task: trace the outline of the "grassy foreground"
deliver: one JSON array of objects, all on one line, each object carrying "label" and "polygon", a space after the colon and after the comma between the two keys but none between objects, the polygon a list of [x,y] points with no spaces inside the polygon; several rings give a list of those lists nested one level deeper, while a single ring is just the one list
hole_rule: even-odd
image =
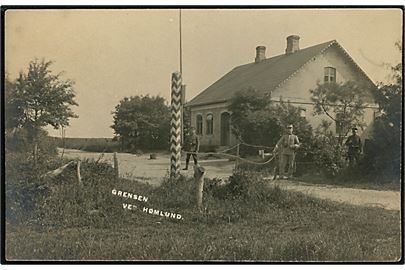
[{"label": "grassy foreground", "polygon": [[[308,197],[302,194],[266,187],[260,182],[253,186],[251,181],[258,181],[256,176],[242,173],[233,177],[230,184],[222,187],[212,180],[206,180],[204,199],[205,209],[202,214],[194,210],[194,182],[190,179],[182,178],[177,181],[166,181],[160,188],[155,189],[122,179],[103,189],[99,189],[97,193],[105,193],[108,198],[108,209],[94,215],[87,212],[80,214],[68,212],[59,204],[58,212],[49,214],[45,222],[30,222],[15,224],[6,223],[6,260],[182,260],[269,261],[277,262],[302,261],[396,261],[400,259],[401,249],[401,235],[400,212],[372,208],[354,207]],[[142,206],[181,214],[182,220],[173,219],[142,212]],[[111,188],[149,197],[147,202],[141,202],[111,194]],[[122,203],[137,205],[139,210],[124,209]],[[51,218],[53,214],[59,217],[58,222]],[[63,205],[70,204],[69,209],[75,208],[66,200]],[[83,198],[92,197],[85,194]]]}]

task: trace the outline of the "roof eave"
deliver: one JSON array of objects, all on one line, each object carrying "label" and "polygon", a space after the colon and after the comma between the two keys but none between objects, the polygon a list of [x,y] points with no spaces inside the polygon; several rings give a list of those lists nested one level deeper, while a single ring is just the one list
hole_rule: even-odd
[{"label": "roof eave", "polygon": [[336,42],[336,44],[338,47],[345,55],[351,62],[360,72],[373,87],[377,88],[376,84],[371,80],[371,79],[361,68],[347,52],[340,44]]},{"label": "roof eave", "polygon": [[330,44],[323,49],[317,54],[305,63],[299,68],[295,71],[289,76],[277,85],[274,89],[275,90],[280,87],[288,81],[293,77],[302,69],[308,64],[312,61],[314,61],[316,57],[322,54],[327,50],[333,46],[331,45],[336,45],[344,54],[356,68],[366,79],[371,85],[372,87],[377,88],[376,84],[372,81],[370,77],[366,74],[354,60],[340,44],[335,40],[334,40],[330,42]]},{"label": "roof eave", "polygon": [[211,102],[205,102],[201,103],[193,104],[188,103],[184,104],[184,107],[193,107],[204,106],[214,104],[225,103],[229,101],[229,99],[225,99],[227,100],[219,100]]}]

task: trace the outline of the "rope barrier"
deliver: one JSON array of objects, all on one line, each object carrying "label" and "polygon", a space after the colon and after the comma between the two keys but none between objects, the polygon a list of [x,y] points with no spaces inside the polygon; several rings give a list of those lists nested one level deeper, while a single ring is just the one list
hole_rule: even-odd
[{"label": "rope barrier", "polygon": [[274,149],[274,147],[272,147],[261,145],[254,145],[248,144],[244,142],[242,142],[241,145],[244,145],[256,148],[263,148],[270,149]]},{"label": "rope barrier", "polygon": [[[257,162],[253,161],[243,158],[240,157],[235,155],[223,153],[215,152],[204,152],[204,154],[217,154],[229,157],[235,158],[242,161],[253,164],[260,165],[264,165],[269,163],[274,159],[276,155],[275,155],[271,158],[265,162]],[[198,154],[200,153],[196,152],[183,151],[183,153],[190,154]]]},{"label": "rope barrier", "polygon": [[242,140],[242,138],[237,139],[240,141],[240,145],[244,145],[257,148],[261,148],[274,149],[274,147],[267,146],[261,145],[255,145],[249,144]]},{"label": "rope barrier", "polygon": [[241,145],[239,144],[237,144],[227,149],[217,152],[218,153],[224,153],[237,147]]}]

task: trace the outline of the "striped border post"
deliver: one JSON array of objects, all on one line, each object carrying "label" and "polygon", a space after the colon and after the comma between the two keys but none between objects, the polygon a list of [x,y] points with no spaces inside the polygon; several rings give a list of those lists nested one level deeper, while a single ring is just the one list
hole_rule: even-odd
[{"label": "striped border post", "polygon": [[171,152],[171,166],[170,177],[179,177],[181,162],[180,164],[181,152],[181,92],[181,85],[182,81],[181,77],[181,73],[177,72],[173,73],[172,72],[171,93],[171,144],[170,148]]}]

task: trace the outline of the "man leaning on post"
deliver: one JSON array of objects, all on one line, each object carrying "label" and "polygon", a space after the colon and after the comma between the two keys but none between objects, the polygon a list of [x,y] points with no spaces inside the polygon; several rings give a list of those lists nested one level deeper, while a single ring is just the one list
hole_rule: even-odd
[{"label": "man leaning on post", "polygon": [[[277,143],[273,151],[274,155],[278,150],[279,156],[279,173],[280,179],[287,179],[292,177],[294,168],[295,156],[295,152],[300,146],[299,140],[297,136],[293,134],[293,125],[289,124],[286,128],[286,134],[283,135]],[[288,177],[285,177],[285,167],[288,161]]]}]

